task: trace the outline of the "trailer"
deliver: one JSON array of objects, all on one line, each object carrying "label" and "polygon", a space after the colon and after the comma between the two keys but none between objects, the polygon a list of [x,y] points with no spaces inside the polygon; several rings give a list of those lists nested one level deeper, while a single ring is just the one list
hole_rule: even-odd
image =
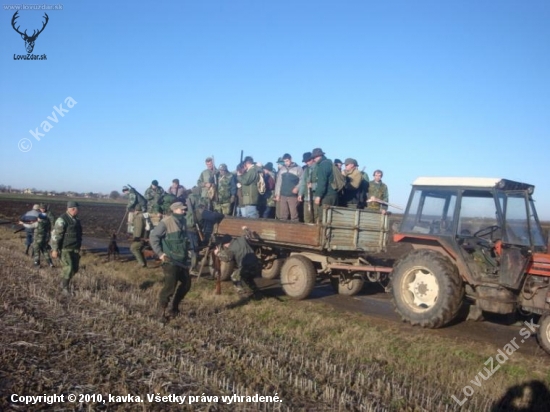
[{"label": "trailer", "polygon": [[[298,300],[308,298],[317,280],[328,279],[336,292],[350,296],[358,293],[366,281],[375,282],[386,282],[392,268],[373,265],[369,261],[369,255],[386,251],[389,235],[389,220],[388,215],[373,211],[330,206],[326,206],[322,209],[322,219],[320,223],[310,224],[269,219],[253,219],[226,216],[218,226],[218,234],[236,237],[243,235],[243,228],[247,228],[248,238],[262,264],[262,277],[272,279],[280,275],[282,288],[287,295]],[[222,269],[225,278],[229,271]]]}]

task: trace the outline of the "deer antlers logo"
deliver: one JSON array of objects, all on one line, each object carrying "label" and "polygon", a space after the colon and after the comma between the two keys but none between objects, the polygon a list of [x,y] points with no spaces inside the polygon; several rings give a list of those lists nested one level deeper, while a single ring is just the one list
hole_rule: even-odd
[{"label": "deer antlers logo", "polygon": [[28,53],[32,53],[34,48],[35,42],[39,34],[43,31],[47,24],[49,20],[48,16],[45,12],[45,20],[41,29],[39,30],[34,30],[32,35],[30,36],[27,35],[27,29],[25,32],[21,32],[19,29],[20,26],[16,27],[15,28],[16,20],[18,17],[18,11],[16,11],[13,16],[11,22],[12,26],[17,33],[19,33],[25,42],[25,46]]}]

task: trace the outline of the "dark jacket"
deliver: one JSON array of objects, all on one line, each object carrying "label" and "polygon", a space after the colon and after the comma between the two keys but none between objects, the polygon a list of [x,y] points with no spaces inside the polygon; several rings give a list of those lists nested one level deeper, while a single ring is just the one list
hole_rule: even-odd
[{"label": "dark jacket", "polygon": [[82,241],[82,230],[80,222],[77,216],[72,217],[67,211],[57,219],[54,228],[52,235],[51,244],[53,250],[80,250]]},{"label": "dark jacket", "polygon": [[165,218],[163,218],[150,234],[150,243],[155,253],[160,256],[164,253],[171,259],[174,261],[182,264],[186,262],[188,257],[188,242],[186,230],[186,223],[185,219],[179,220],[172,215]]},{"label": "dark jacket", "polygon": [[337,193],[332,187],[332,183],[334,179],[333,174],[333,166],[332,161],[323,156],[321,160],[317,164],[314,170],[315,176],[316,174],[317,184],[314,193],[314,197],[319,197],[322,199],[327,196],[332,196],[337,197]]},{"label": "dark jacket", "polygon": [[245,173],[237,177],[237,181],[241,183],[242,195],[242,202],[241,206],[258,205],[258,200],[259,194],[257,185],[258,179],[258,171],[255,166],[251,166]]}]

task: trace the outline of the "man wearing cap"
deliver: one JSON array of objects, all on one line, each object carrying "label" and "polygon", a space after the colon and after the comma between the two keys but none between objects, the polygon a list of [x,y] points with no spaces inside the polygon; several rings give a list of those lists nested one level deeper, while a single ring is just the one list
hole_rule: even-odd
[{"label": "man wearing cap", "polygon": [[142,212],[142,208],[139,204],[135,206],[133,226],[133,240],[130,246],[130,250],[136,259],[139,267],[146,267],[146,263],[144,255],[143,256],[144,241],[146,237],[146,226],[145,219]]},{"label": "man wearing cap", "polygon": [[387,213],[388,206],[387,202],[389,201],[388,189],[386,184],[382,182],[383,171],[378,169],[373,172],[374,179],[369,182],[368,195],[368,204],[367,208],[370,210],[374,210],[379,211],[383,214]]},{"label": "man wearing cap", "polygon": [[236,177],[228,171],[227,165],[223,163],[219,165],[218,188],[218,198],[214,210],[225,215],[232,215],[232,208],[234,204],[237,193],[237,186]]},{"label": "man wearing cap", "polygon": [[279,170],[276,181],[275,192],[275,201],[280,203],[279,208],[279,219],[284,220],[290,220],[295,222],[299,222],[298,203],[299,182],[302,175],[302,168],[292,161],[291,154],[285,153],[282,158],[284,162],[284,164]]},{"label": "man wearing cap", "polygon": [[[39,209],[41,214],[46,214],[48,219],[50,223],[50,230],[53,230],[53,228],[55,224],[55,218],[50,208],[47,204],[43,203],[39,204],[40,209]],[[48,238],[48,243],[50,239],[51,238]]]},{"label": "man wearing cap", "polygon": [[[188,253],[188,242],[186,230],[186,217],[185,219],[186,208],[185,204],[181,202],[175,202],[170,207],[173,215],[163,218],[150,234],[150,242],[154,252],[158,255],[161,261],[164,275],[164,285],[159,294],[159,309],[161,318],[164,322],[171,317],[177,316],[179,312],[179,304],[188,292],[191,286],[191,282],[187,265]],[[165,312],[173,295],[170,312]]]},{"label": "man wearing cap", "polygon": [[40,255],[43,254],[46,258],[49,266],[53,268],[53,263],[49,253],[48,243],[50,239],[52,226],[48,217],[45,213],[40,213],[38,216],[37,226],[34,232],[34,241],[33,245],[34,257],[34,266],[40,266]]},{"label": "man wearing cap", "polygon": [[304,223],[315,223],[315,210],[313,202],[313,193],[316,187],[316,176],[314,171],[316,163],[313,160],[311,152],[304,152],[302,162],[305,163],[302,176],[300,180],[300,186],[298,198],[298,202],[304,202]]},{"label": "man wearing cap", "polygon": [[31,210],[27,212],[19,218],[19,224],[24,226],[25,230],[26,237],[25,244],[26,248],[25,253],[27,256],[30,248],[31,251],[31,254],[34,254],[34,249],[31,249],[31,247],[33,244],[34,231],[38,224],[37,222],[40,211],[40,204],[35,204]]},{"label": "man wearing cap", "polygon": [[352,158],[346,158],[345,163],[344,175],[346,178],[346,182],[341,199],[341,206],[353,208],[362,209],[365,207],[366,199],[366,195],[368,187],[368,182],[363,178],[363,174],[359,170],[357,161]]},{"label": "man wearing cap", "polygon": [[134,209],[137,204],[139,204],[142,206],[142,210],[147,210],[147,201],[134,187],[123,186],[122,190],[123,194],[128,195],[127,212],[128,210],[128,225],[127,232],[131,234],[133,233],[133,227]]},{"label": "man wearing cap", "polygon": [[334,163],[335,166],[340,170],[342,170],[342,165],[344,164],[340,159],[336,158],[333,163]]},{"label": "man wearing cap", "polygon": [[148,208],[147,211],[151,220],[153,226],[156,226],[162,217],[162,207],[163,197],[165,193],[164,189],[159,185],[157,180],[153,180],[149,188],[145,192],[144,196],[147,201]]},{"label": "man wearing cap", "polygon": [[257,184],[259,179],[258,174],[259,172],[256,167],[253,158],[247,155],[243,161],[243,170],[239,170],[237,173],[237,187],[240,187],[242,191],[242,205],[240,209],[243,217],[248,218],[259,218],[257,207],[259,195]]},{"label": "man wearing cap", "polygon": [[67,295],[69,294],[70,281],[79,270],[80,250],[82,242],[82,228],[78,217],[79,205],[76,201],[69,201],[67,204],[67,211],[56,220],[52,234],[51,243],[52,250],[51,254],[53,258],[60,258],[62,268],[61,273],[62,280],[61,284],[62,292]]},{"label": "man wearing cap", "polygon": [[315,176],[317,181],[317,185],[313,193],[314,199],[316,220],[320,221],[322,218],[319,207],[323,205],[328,205],[337,206],[338,198],[336,190],[331,186],[334,179],[333,174],[333,163],[323,155],[325,155],[321,148],[316,148],[312,150],[312,156],[316,164],[315,169]]},{"label": "man wearing cap", "polygon": [[242,282],[246,284],[252,293],[260,292],[253,279],[261,272],[261,265],[256,255],[244,236],[233,239],[230,235],[224,235],[218,241],[218,246],[214,252],[221,260],[226,262],[235,261],[235,268],[231,276],[232,283],[239,293],[245,293]]},{"label": "man wearing cap", "polygon": [[198,187],[201,188],[201,197],[203,200],[203,204],[207,205],[208,210],[214,210],[217,201],[218,191],[218,172],[214,165],[214,161],[212,157],[205,158],[206,169],[201,173],[197,182]]}]

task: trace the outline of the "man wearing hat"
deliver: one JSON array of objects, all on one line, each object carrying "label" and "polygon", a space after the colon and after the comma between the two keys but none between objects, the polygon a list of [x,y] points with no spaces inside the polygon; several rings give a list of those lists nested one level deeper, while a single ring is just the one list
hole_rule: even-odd
[{"label": "man wearing hat", "polygon": [[[150,234],[150,242],[154,252],[158,255],[161,261],[164,275],[164,285],[159,294],[159,305],[160,317],[164,321],[179,314],[179,304],[188,292],[191,286],[191,282],[188,268],[186,264],[188,257],[188,240],[186,230],[186,205],[181,202],[175,202],[170,207],[172,213],[170,216],[163,218]],[[172,301],[170,312],[166,311],[171,299]]]},{"label": "man wearing hat", "polygon": [[334,163],[335,166],[340,170],[342,169],[342,165],[345,163],[340,160],[341,159],[336,158],[333,163]]},{"label": "man wearing hat", "polygon": [[345,163],[344,175],[346,178],[346,182],[341,199],[341,206],[353,208],[364,209],[366,202],[366,196],[368,188],[368,181],[363,178],[363,175],[358,168],[358,164],[356,160],[352,158],[346,158]]},{"label": "man wearing hat", "polygon": [[333,163],[323,155],[325,155],[321,148],[316,148],[312,150],[312,156],[316,164],[315,169],[315,174],[317,181],[317,185],[313,193],[314,200],[316,220],[319,221],[322,217],[319,208],[323,205],[329,205],[336,206],[338,202],[338,198],[336,190],[332,186],[332,182],[334,181],[333,170]]},{"label": "man wearing hat", "polygon": [[147,201],[147,212],[151,221],[153,226],[156,226],[162,217],[162,205],[163,197],[165,193],[164,189],[159,185],[157,180],[153,180],[150,185],[145,192],[144,196]]},{"label": "man wearing hat", "polygon": [[236,177],[228,171],[227,165],[223,163],[219,165],[218,190],[218,198],[215,207],[215,211],[227,215],[232,215],[232,208],[234,204],[237,193],[237,186]]},{"label": "man wearing hat", "polygon": [[36,203],[31,210],[27,212],[19,218],[19,224],[23,225],[25,229],[26,238],[25,243],[26,248],[25,252],[28,256],[29,248],[34,255],[34,251],[31,247],[33,243],[34,230],[37,226],[38,215],[40,214],[40,206]]},{"label": "man wearing hat", "polygon": [[60,258],[62,268],[61,273],[62,280],[61,285],[63,294],[68,295],[71,280],[78,271],[79,267],[80,254],[80,250],[82,242],[82,229],[80,221],[78,217],[79,205],[76,201],[69,201],[67,204],[67,211],[56,220],[52,234],[51,245],[52,250],[51,255],[54,258]]},{"label": "man wearing hat", "polygon": [[284,165],[279,170],[276,181],[275,192],[275,201],[280,203],[279,208],[279,219],[284,220],[290,220],[295,222],[299,222],[298,205],[298,200],[299,184],[302,173],[302,168],[292,161],[292,156],[286,152],[283,156]]},{"label": "man wearing hat", "polygon": [[315,163],[311,152],[304,152],[302,162],[304,163],[303,172],[300,182],[300,186],[298,200],[300,202],[304,202],[304,223],[315,223],[315,210],[313,202],[313,193],[316,187]]},{"label": "man wearing hat", "polygon": [[[40,210],[39,208],[41,214],[46,214],[48,219],[50,223],[50,230],[52,230],[55,224],[55,218],[47,204],[41,203],[39,206]],[[48,243],[50,238],[48,236]]]},{"label": "man wearing hat", "polygon": [[217,242],[218,246],[214,252],[221,260],[226,262],[235,261],[235,268],[231,276],[232,283],[239,293],[245,293],[242,282],[246,284],[252,293],[260,292],[253,279],[261,272],[261,265],[254,251],[244,236],[233,239],[230,235],[223,235]]},{"label": "man wearing hat", "polygon": [[139,267],[146,267],[146,263],[144,255],[143,256],[144,241],[146,237],[146,224],[145,219],[142,212],[142,208],[140,204],[136,205],[134,210],[133,231],[133,240],[130,246],[130,250],[136,259]]},{"label": "man wearing hat", "polygon": [[259,195],[257,184],[259,179],[258,174],[259,172],[255,165],[253,158],[247,155],[243,161],[243,170],[239,170],[237,173],[237,187],[240,187],[242,191],[242,203],[240,206],[240,210],[242,217],[249,218],[258,218],[259,216],[257,208]]}]

